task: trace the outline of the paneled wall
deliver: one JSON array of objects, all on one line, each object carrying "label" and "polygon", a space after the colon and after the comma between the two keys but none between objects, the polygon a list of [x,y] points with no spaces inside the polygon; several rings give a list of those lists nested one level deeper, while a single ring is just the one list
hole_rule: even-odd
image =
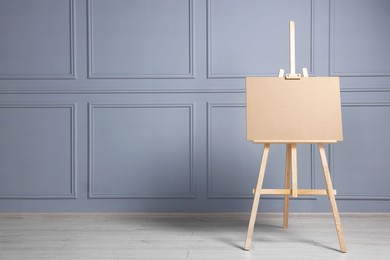
[{"label": "paneled wall", "polygon": [[[288,21],[296,20],[297,68],[307,67],[311,76],[341,76],[344,142],[327,146],[328,154],[340,211],[390,211],[390,167],[388,151],[390,140],[390,3],[386,0],[248,0],[244,1],[224,0],[0,0],[0,211],[164,211],[187,212],[222,211],[249,211],[252,201],[251,191],[257,179],[262,147],[246,141],[245,100],[245,76],[276,76],[280,68],[288,70]],[[300,145],[298,149],[298,185],[303,188],[324,188],[323,175],[316,146]],[[271,149],[264,187],[283,187],[285,146],[275,144]],[[330,210],[327,198],[304,197],[292,200],[291,210],[297,212],[321,212]],[[281,197],[267,196],[261,204],[260,211],[282,211]]]}]

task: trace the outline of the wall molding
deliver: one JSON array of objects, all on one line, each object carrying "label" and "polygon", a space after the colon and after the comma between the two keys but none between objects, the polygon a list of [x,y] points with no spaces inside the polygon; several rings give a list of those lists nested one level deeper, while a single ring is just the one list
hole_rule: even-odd
[{"label": "wall molding", "polygon": [[70,69],[68,74],[57,74],[59,75],[51,74],[38,74],[34,75],[28,74],[0,74],[0,80],[43,80],[60,79],[58,80],[64,79],[62,80],[69,79],[76,79],[76,68],[75,55],[76,57],[75,50],[75,43],[76,39],[75,32],[75,7],[74,0],[69,0],[69,25],[70,29],[69,33],[70,49],[69,57],[70,61]]},{"label": "wall molding", "polygon": [[24,108],[29,109],[40,108],[55,109],[60,108],[69,109],[71,117],[70,124],[71,141],[70,144],[70,170],[71,168],[70,177],[70,192],[66,194],[52,194],[48,193],[36,194],[28,194],[20,193],[8,194],[0,193],[0,199],[77,199],[77,184],[76,161],[77,156],[76,153],[76,117],[77,103],[67,104],[56,104],[42,103],[40,104],[0,104],[0,108]]},{"label": "wall molding", "polygon": [[[9,94],[71,94],[178,94],[182,93],[207,94],[219,93],[236,94],[245,94],[247,90],[239,88],[233,89],[212,88],[206,89],[196,89],[190,88],[192,89],[107,89],[103,90],[97,89],[71,89],[49,90],[40,89],[34,90],[29,89],[17,90],[6,89],[0,90],[0,94],[4,95]],[[340,90],[341,93],[364,92],[368,93],[381,92],[390,92],[390,87],[386,88],[374,88],[364,87],[360,88],[352,87],[353,88],[346,87],[342,87]]]},{"label": "wall molding", "polygon": [[339,91],[344,92],[368,92],[366,93],[373,92],[390,92],[390,87],[384,88],[380,88],[376,87],[374,88],[364,87],[360,88],[352,87],[351,88],[347,87],[344,87]]},{"label": "wall molding", "polygon": [[[369,77],[390,76],[390,71],[386,72],[381,72],[373,71],[369,72],[357,71],[336,71],[334,61],[335,53],[334,48],[335,50],[335,34],[334,36],[336,23],[335,9],[336,4],[334,4],[338,1],[333,0],[329,0],[329,56],[329,75],[332,76],[355,77]],[[390,90],[386,89],[385,91],[390,91]]]},{"label": "wall molding", "polygon": [[186,74],[123,74],[119,75],[105,74],[98,74],[94,72],[93,63],[93,23],[92,6],[93,0],[87,0],[87,23],[88,45],[87,51],[88,55],[88,78],[91,79],[178,79],[182,78],[186,79],[191,79],[195,78],[194,67],[194,7],[193,0],[187,0],[189,5],[189,56],[189,72]]},{"label": "wall molding", "polygon": [[[223,194],[217,194],[213,192],[212,164],[212,158],[211,154],[212,148],[212,109],[217,107],[218,108],[232,108],[236,107],[245,108],[247,104],[243,103],[214,103],[208,102],[207,105],[207,168],[207,198],[210,199],[253,199],[253,196],[250,190],[247,194],[231,194],[227,193]],[[314,169],[315,169],[313,161],[314,155],[314,149],[312,144],[311,147],[310,157],[311,163],[311,188],[314,189],[315,187],[315,173]],[[269,195],[263,195],[261,199],[283,199],[283,196]],[[314,196],[303,196],[296,198],[290,198],[296,200],[314,200],[317,198]],[[259,156],[259,160],[261,159]],[[253,185],[255,186],[255,182]]]},{"label": "wall molding", "polygon": [[[212,25],[212,9],[211,4],[212,0],[207,0],[207,48],[206,46],[207,52],[207,78],[211,79],[216,78],[243,78],[249,76],[277,76],[278,70],[273,73],[267,73],[263,72],[257,73],[248,73],[226,74],[219,74],[213,73],[212,68]],[[315,36],[314,32],[315,30],[315,0],[310,0],[311,10],[310,17],[311,21],[310,28],[311,26],[310,39],[310,59],[309,74],[311,75],[315,73],[314,69],[315,45],[314,46]]]},{"label": "wall molding", "polygon": [[212,89],[109,89],[104,90],[92,89],[76,89],[72,90],[68,89],[67,90],[63,89],[59,90],[27,90],[29,89],[23,90],[0,90],[0,94],[148,94],[185,93],[246,93],[246,89],[229,89],[216,88]]},{"label": "wall molding", "polygon": [[223,107],[230,108],[245,108],[247,104],[243,103],[215,103],[207,102],[207,134],[206,139],[207,137],[207,199],[246,199],[253,198],[252,194],[248,190],[248,194],[231,194],[227,193],[223,194],[217,194],[213,192],[213,180],[212,175],[213,177],[212,166],[212,108],[219,108]]},{"label": "wall molding", "polygon": [[[338,194],[336,195],[336,199],[341,200],[371,200],[386,201],[390,201],[390,194],[343,194],[338,191]],[[343,102],[341,107],[390,107],[390,102]],[[331,170],[332,168],[332,176],[333,184],[336,188],[337,186],[337,175],[335,170],[334,157],[334,145],[330,145],[329,154],[330,159],[329,166]]]},{"label": "wall molding", "polygon": [[[88,198],[93,199],[109,199],[136,198],[140,199],[145,198],[154,198],[159,199],[174,198],[176,199],[187,198],[191,199],[195,198],[195,183],[194,160],[194,103],[88,103]],[[186,193],[170,194],[141,194],[105,193],[98,193],[94,191],[94,118],[94,108],[158,108],[162,109],[167,108],[188,109],[190,126],[189,127],[189,161],[190,165],[189,174],[189,180],[190,192]]]}]

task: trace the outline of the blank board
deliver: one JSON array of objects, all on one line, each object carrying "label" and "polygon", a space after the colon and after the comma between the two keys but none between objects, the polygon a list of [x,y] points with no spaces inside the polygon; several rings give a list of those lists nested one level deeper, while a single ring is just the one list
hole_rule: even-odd
[{"label": "blank board", "polygon": [[312,77],[302,78],[298,80],[286,80],[285,78],[263,77],[246,77],[247,124],[247,139],[259,143],[334,143],[343,139],[339,79],[338,77]]}]

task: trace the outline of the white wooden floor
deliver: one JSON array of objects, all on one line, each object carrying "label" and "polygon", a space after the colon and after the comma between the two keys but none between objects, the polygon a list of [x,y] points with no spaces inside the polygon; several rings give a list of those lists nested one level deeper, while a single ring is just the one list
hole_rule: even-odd
[{"label": "white wooden floor", "polygon": [[341,218],[348,250],[346,254],[340,253],[337,237],[331,214],[292,214],[290,218],[290,227],[287,231],[281,228],[282,214],[259,214],[252,245],[252,250],[248,252],[242,249],[246,233],[249,214],[15,214],[1,213],[0,218],[0,259],[17,259],[30,260],[61,259],[84,260],[95,259],[99,260],[156,259],[222,259],[226,260],[253,259],[355,259],[373,260],[390,259],[390,214],[342,214]]}]

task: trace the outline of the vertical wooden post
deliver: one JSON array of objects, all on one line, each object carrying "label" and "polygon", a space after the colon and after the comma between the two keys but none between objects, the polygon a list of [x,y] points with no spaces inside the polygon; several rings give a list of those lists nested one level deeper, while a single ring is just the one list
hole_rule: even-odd
[{"label": "vertical wooden post", "polygon": [[270,146],[270,144],[264,144],[264,148],[259,173],[259,175],[255,191],[251,214],[248,229],[247,235],[244,247],[245,250],[250,250],[250,247],[253,234],[259,204],[260,198],[260,193],[262,188],[268,157]]},{"label": "vertical wooden post", "polygon": [[329,198],[333,213],[333,216],[339,241],[341,252],[345,253],[346,251],[346,247],[343,234],[341,223],[337,206],[336,202],[333,188],[328,165],[325,152],[324,145],[319,143],[318,146],[323,167],[326,182],[327,190]]},{"label": "vertical wooden post", "polygon": [[296,74],[295,61],[295,23],[294,21],[290,21],[290,73],[291,75],[295,75]]},{"label": "vertical wooden post", "polygon": [[296,68],[295,59],[296,61],[295,54],[295,23],[294,21],[290,21],[290,64],[290,73],[288,74],[286,74],[285,78],[288,79],[299,80],[301,77],[301,75],[296,73]]},{"label": "vertical wooden post", "polygon": [[298,193],[297,168],[297,145],[295,144],[291,144],[291,153],[292,175],[292,197],[296,198],[297,196],[298,198]]},{"label": "vertical wooden post", "polygon": [[[285,189],[290,189],[291,175],[290,177],[291,165],[291,144],[286,144],[286,156],[285,175]],[[284,195],[284,211],[283,224],[283,228],[287,229],[288,228],[288,224],[289,204],[289,195]]]}]

